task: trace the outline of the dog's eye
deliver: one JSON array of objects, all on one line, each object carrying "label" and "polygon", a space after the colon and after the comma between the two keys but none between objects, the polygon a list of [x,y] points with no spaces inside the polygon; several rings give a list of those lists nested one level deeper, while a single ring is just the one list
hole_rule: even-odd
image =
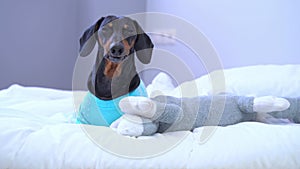
[{"label": "dog's eye", "polygon": [[123,29],[123,35],[127,37],[130,36],[134,35],[134,30],[130,29]]},{"label": "dog's eye", "polygon": [[104,35],[108,35],[112,34],[112,29],[111,29],[107,27],[103,27],[102,30],[101,30]]}]

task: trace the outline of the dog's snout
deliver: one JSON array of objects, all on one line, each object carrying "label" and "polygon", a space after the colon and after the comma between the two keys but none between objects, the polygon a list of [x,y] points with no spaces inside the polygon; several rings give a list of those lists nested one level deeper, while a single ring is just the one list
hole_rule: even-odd
[{"label": "dog's snout", "polygon": [[110,50],[110,54],[115,57],[122,56],[124,52],[124,46],[121,44],[117,44],[113,46],[112,46]]}]

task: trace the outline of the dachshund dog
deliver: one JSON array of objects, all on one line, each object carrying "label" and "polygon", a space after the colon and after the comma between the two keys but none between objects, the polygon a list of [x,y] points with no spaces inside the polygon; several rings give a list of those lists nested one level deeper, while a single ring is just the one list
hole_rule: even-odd
[{"label": "dachshund dog", "polygon": [[136,70],[134,55],[144,64],[146,64],[150,62],[154,45],[148,35],[144,32],[139,24],[134,20],[128,17],[108,16],[99,19],[98,21],[85,31],[80,39],[80,56],[84,57],[90,54],[97,42],[98,50],[95,64],[88,78],[88,94],[80,107],[79,114],[77,117],[77,122],[80,123],[96,125],[107,126],[123,114],[121,113],[118,107],[118,101],[124,96],[140,96],[138,95],[146,96],[147,94],[144,86]]}]

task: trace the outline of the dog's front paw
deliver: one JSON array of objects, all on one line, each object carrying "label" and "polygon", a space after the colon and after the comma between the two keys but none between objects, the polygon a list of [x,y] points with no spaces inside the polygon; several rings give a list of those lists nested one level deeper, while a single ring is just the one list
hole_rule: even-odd
[{"label": "dog's front paw", "polygon": [[264,113],[278,111],[282,111],[288,109],[290,105],[289,101],[283,98],[280,98],[272,96],[265,96],[263,97],[259,97],[254,99],[254,102],[253,109],[255,112]]},{"label": "dog's front paw", "polygon": [[115,124],[114,122],[111,127],[116,129],[117,132],[122,135],[129,136],[141,136],[143,133],[144,129],[143,122],[142,118],[137,116],[125,114],[121,118],[117,120]]}]

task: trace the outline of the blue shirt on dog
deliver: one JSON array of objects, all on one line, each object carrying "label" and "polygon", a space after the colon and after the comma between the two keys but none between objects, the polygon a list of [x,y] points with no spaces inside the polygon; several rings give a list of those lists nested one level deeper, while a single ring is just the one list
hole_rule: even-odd
[{"label": "blue shirt on dog", "polygon": [[146,89],[144,85],[141,80],[139,87],[134,90],[126,95],[121,96],[112,100],[102,100],[98,98],[94,95],[92,93],[88,92],[80,106],[79,111],[77,118],[76,123],[81,124],[87,124],[101,126],[110,126],[110,124],[123,115],[119,107],[119,103],[122,98],[129,96],[143,96],[148,97]]}]

